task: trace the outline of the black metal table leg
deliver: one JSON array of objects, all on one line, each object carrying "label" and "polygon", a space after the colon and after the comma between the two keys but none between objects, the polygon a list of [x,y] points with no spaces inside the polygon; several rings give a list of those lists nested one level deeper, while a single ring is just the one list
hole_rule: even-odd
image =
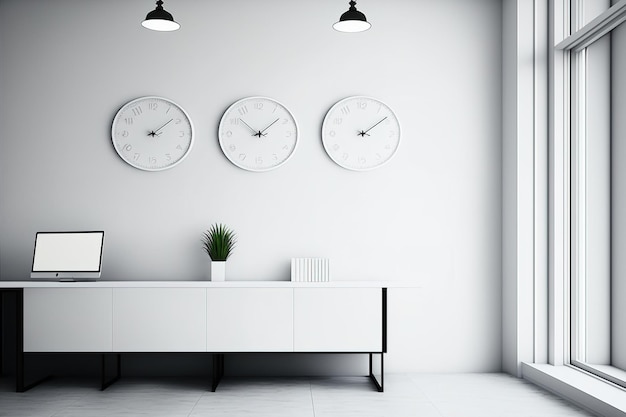
[{"label": "black metal table leg", "polygon": [[[369,376],[376,388],[380,392],[384,392],[384,352],[376,353],[369,353]],[[380,354],[380,382],[376,377],[373,372],[373,354]]]},{"label": "black metal table leg", "polygon": [[107,354],[103,353],[101,360],[101,391],[103,391],[111,385],[120,379],[121,375],[121,354],[115,354],[117,360],[116,369],[116,374],[111,379],[107,380],[106,377],[106,360]]},{"label": "black metal table leg", "polygon": [[224,354],[213,354],[213,374],[212,387],[211,392],[215,392],[218,385],[222,378],[224,374]]},{"label": "black metal table leg", "polygon": [[4,331],[5,327],[4,322],[4,291],[0,290],[0,376],[4,375]]},{"label": "black metal table leg", "polygon": [[24,392],[24,363],[23,340],[23,290],[19,290],[16,293],[16,332],[15,336],[16,340],[16,392]]},{"label": "black metal table leg", "polygon": [[23,289],[19,289],[15,290],[16,298],[16,330],[15,334],[16,342],[16,392],[24,392],[29,390],[35,386],[51,378],[51,376],[44,377],[32,383],[26,384],[25,375],[25,363],[24,340],[24,304]]},{"label": "black metal table leg", "polygon": [[[369,376],[376,388],[380,392],[384,392],[384,355],[387,351],[387,288],[382,288],[382,352],[375,352],[369,353]],[[373,370],[373,355],[380,354],[380,381],[375,377]]]}]

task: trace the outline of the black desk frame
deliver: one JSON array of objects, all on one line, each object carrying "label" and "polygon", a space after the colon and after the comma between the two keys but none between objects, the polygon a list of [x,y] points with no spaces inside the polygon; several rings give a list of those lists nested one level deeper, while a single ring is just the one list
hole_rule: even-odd
[{"label": "black desk frame", "polygon": [[0,322],[0,362],[4,363],[5,358],[4,345],[4,302],[7,295],[11,294],[15,295],[15,350],[15,361],[16,367],[15,386],[16,392],[24,392],[50,378],[47,376],[31,383],[26,384],[25,379],[25,365],[23,343],[23,335],[24,331],[23,324],[23,288],[0,288],[0,318],[2,319]]},{"label": "black desk frame", "polygon": [[25,377],[25,355],[23,345],[24,335],[23,318],[23,288],[0,288],[0,363],[4,363],[5,358],[4,345],[4,319],[3,315],[4,309],[4,302],[7,295],[11,294],[15,295],[15,351],[15,361],[16,367],[15,386],[16,392],[24,392],[44,381],[51,377],[48,376],[27,384]]},{"label": "black desk frame", "polygon": [[[25,354],[23,345],[24,337],[24,307],[23,288],[0,288],[0,376],[4,372],[3,365],[5,357],[4,346],[4,299],[7,294],[15,294],[15,302],[16,328],[15,335],[16,373],[15,382],[16,392],[24,392],[51,378],[47,376],[28,384],[25,383]],[[382,352],[293,352],[307,354],[315,353],[338,354],[369,354],[369,371],[368,375],[378,392],[384,392],[384,355],[387,351],[387,288],[382,287]],[[104,390],[121,378],[121,354],[114,352],[101,352],[101,390]],[[215,392],[219,383],[224,375],[225,363],[225,352],[221,353],[213,352],[213,374],[211,391]],[[106,376],[107,358],[112,355],[116,356],[116,373],[109,380]],[[373,368],[373,355],[380,355],[380,380],[375,376]],[[255,352],[236,352],[249,354]]]},{"label": "black desk frame", "polygon": [[[4,304],[6,296],[11,295],[15,295],[15,365],[15,390],[20,393],[25,392],[45,381],[51,378],[51,376],[46,376],[32,382],[26,383],[26,361],[25,359],[28,354],[24,352],[24,310],[23,305],[24,301],[22,288],[0,288],[0,375],[4,374],[4,365],[5,356],[4,345],[5,341],[4,334],[5,325],[4,310]],[[119,379],[121,375],[121,356],[118,354],[113,354],[117,357],[116,373],[111,379],[106,379],[106,359],[112,353],[102,353],[101,366],[101,390],[105,389]]]},{"label": "black desk frame", "polygon": [[[382,292],[382,352],[295,352],[293,353],[308,354],[361,354],[365,353],[369,355],[369,371],[368,375],[378,392],[384,392],[384,355],[387,351],[387,288],[383,287]],[[224,374],[225,364],[225,354],[249,354],[255,352],[223,352],[223,353],[213,353],[213,381],[211,391],[215,392]],[[380,381],[374,373],[373,359],[374,355],[380,355]]]}]

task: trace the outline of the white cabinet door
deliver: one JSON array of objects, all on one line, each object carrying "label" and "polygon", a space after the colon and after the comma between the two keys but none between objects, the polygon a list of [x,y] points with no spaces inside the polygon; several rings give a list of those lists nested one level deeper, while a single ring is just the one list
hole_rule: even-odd
[{"label": "white cabinet door", "polygon": [[295,288],[294,293],[294,350],[302,352],[378,352],[382,351],[382,292],[380,288]]},{"label": "white cabinet door", "polygon": [[207,292],[207,350],[213,352],[293,352],[293,290],[289,288],[209,288]]},{"label": "white cabinet door", "polygon": [[120,352],[194,352],[206,350],[206,290],[202,288],[114,288],[113,293],[113,350]]},{"label": "white cabinet door", "polygon": [[24,352],[110,352],[112,348],[112,290],[105,288],[64,288],[60,289],[50,288],[25,288],[24,293]]}]

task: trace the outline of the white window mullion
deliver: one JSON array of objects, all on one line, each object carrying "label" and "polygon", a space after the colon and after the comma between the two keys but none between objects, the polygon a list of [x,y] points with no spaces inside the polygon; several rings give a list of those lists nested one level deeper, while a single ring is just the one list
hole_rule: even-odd
[{"label": "white window mullion", "polygon": [[572,0],[572,6],[570,9],[571,16],[570,14],[571,21],[570,19],[570,28],[572,34],[580,30],[584,25],[584,20],[585,0]]},{"label": "white window mullion", "polygon": [[[570,201],[571,188],[570,149],[571,145],[570,136],[571,127],[570,120],[570,81],[571,75],[569,50],[555,49],[551,55],[550,122],[551,127],[549,140],[551,157],[550,170],[550,228],[549,239],[550,243],[549,300],[549,316],[548,363],[558,366],[569,362],[570,319],[569,312],[569,279],[571,267],[570,260]],[[551,8],[552,26],[549,34],[550,44],[555,46],[570,34],[570,0],[554,0],[550,2]]]},{"label": "white window mullion", "polygon": [[586,149],[586,49],[574,54],[573,59],[573,73],[574,89],[572,98],[573,116],[572,136],[573,140],[573,186],[572,195],[574,204],[572,208],[573,232],[574,236],[572,273],[573,279],[571,285],[572,297],[571,301],[572,309],[571,313],[572,319],[571,325],[572,339],[576,342],[571,345],[572,360],[585,361],[586,355],[586,271],[586,246],[587,242],[586,229],[586,209],[587,193],[586,180],[587,176]]}]

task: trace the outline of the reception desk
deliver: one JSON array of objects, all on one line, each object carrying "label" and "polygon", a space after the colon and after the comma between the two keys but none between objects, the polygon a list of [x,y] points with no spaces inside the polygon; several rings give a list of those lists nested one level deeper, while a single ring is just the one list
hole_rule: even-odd
[{"label": "reception desk", "polygon": [[[24,374],[25,360],[29,353],[76,352],[102,354],[102,389],[116,381],[121,375],[121,354],[135,352],[204,352],[213,356],[212,391],[216,389],[224,372],[225,354],[244,352],[249,353],[280,352],[305,353],[353,353],[369,355],[369,376],[378,390],[384,391],[384,354],[387,350],[387,287],[386,283],[344,281],[320,283],[273,281],[230,281],[225,282],[193,281],[150,282],[143,281],[50,282],[34,281],[0,281],[0,292],[16,294],[16,391],[25,391],[34,384],[25,384]],[[118,361],[112,379],[106,376],[106,362],[112,357]],[[378,363],[376,376],[373,367],[374,358]]]}]

